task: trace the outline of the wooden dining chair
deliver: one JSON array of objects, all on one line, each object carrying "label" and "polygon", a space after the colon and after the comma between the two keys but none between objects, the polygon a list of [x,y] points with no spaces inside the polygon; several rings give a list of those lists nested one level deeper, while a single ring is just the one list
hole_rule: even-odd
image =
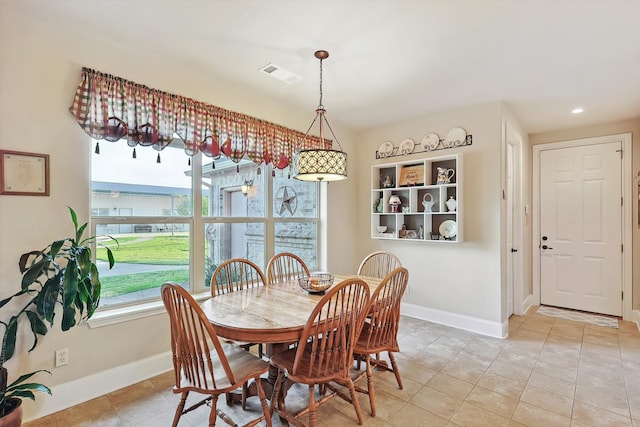
[{"label": "wooden dining chair", "polygon": [[[250,260],[242,258],[232,258],[220,264],[213,273],[210,285],[212,297],[243,289],[251,288],[266,285],[266,279],[260,267]],[[259,357],[263,358],[263,347],[262,343],[257,343],[235,342],[235,344],[248,351],[253,346],[258,346],[258,353]],[[246,407],[246,400],[248,392],[247,384],[243,385],[241,401],[244,410]],[[231,394],[226,401],[230,402]]]},{"label": "wooden dining chair", "polygon": [[[388,274],[377,287],[371,296],[367,309],[367,315],[354,349],[354,354],[357,361],[357,368],[360,369],[360,360],[364,360],[367,368],[355,378],[356,390],[369,395],[370,407],[372,416],[376,415],[374,386],[372,372],[372,364],[380,370],[386,370],[394,373],[399,389],[403,389],[401,377],[393,353],[400,351],[397,339],[400,316],[400,306],[402,297],[406,289],[408,280],[408,270],[403,267],[398,267]],[[367,389],[358,386],[356,382],[366,375],[367,379]],[[387,352],[392,367],[388,368],[388,363],[380,358],[381,352]]]},{"label": "wooden dining chair", "polygon": [[[223,344],[218,338],[214,329],[193,297],[181,286],[172,282],[166,282],[161,288],[162,299],[169,316],[171,332],[171,347],[175,378],[174,393],[182,395],[175,413],[172,426],[176,427],[182,415],[191,411],[204,404],[210,404],[209,426],[215,426],[217,416],[232,425],[236,425],[229,416],[217,408],[217,401],[220,395],[236,390],[251,379],[255,380],[263,414],[244,425],[253,426],[264,420],[271,427],[271,414],[261,382],[260,377],[269,370],[270,365],[258,357],[232,344]],[[186,399],[191,391],[209,396],[185,409]]]},{"label": "wooden dining chair", "polygon": [[[308,318],[296,348],[290,349],[272,356],[271,364],[279,370],[271,403],[271,411],[277,411],[280,417],[295,424],[300,425],[299,419],[308,413],[309,427],[316,427],[316,408],[336,395],[353,404],[359,424],[362,424],[362,416],[354,385],[350,376],[350,369],[353,363],[353,348],[363,322],[366,306],[369,299],[369,286],[362,279],[350,278],[332,287],[318,303]],[[295,414],[289,414],[286,409],[284,393],[280,393],[285,374],[287,380],[308,385],[309,393],[309,405]],[[324,393],[316,402],[315,385],[321,385],[333,391],[332,393]],[[333,381],[349,390],[349,395],[344,394],[343,389],[334,386]]]},{"label": "wooden dining chair", "polygon": [[391,253],[386,251],[378,251],[371,253],[365,257],[359,266],[357,273],[359,275],[370,277],[383,278],[396,268],[401,266],[401,263],[398,257]]},{"label": "wooden dining chair", "polygon": [[255,263],[247,259],[241,258],[234,258],[223,262],[217,267],[212,276],[210,284],[212,297],[242,289],[263,286],[267,283],[263,272]]},{"label": "wooden dining chair", "polygon": [[271,284],[286,281],[297,280],[298,276],[303,275],[309,275],[310,273],[309,269],[303,260],[295,254],[287,252],[283,252],[272,257],[267,266],[267,272],[266,276],[269,284]]}]

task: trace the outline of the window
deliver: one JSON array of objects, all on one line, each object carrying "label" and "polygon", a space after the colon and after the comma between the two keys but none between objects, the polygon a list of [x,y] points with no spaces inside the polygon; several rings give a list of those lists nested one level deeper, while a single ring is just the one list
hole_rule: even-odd
[{"label": "window", "polygon": [[319,184],[294,180],[288,177],[286,170],[272,172],[270,168],[247,161],[237,163],[224,159],[215,160],[215,166],[209,157],[194,157],[190,165],[180,142],[176,141],[159,153],[149,148],[138,147],[133,159],[133,149],[123,142],[110,143],[102,141],[100,145],[101,154],[92,154],[92,228],[96,235],[111,235],[119,241],[118,246],[105,240],[114,252],[116,264],[112,271],[107,268],[105,249],[96,248],[96,256],[102,284],[101,307],[114,307],[160,299],[159,290],[164,281],[173,281],[181,284],[195,293],[207,291],[213,271],[222,261],[239,256],[252,260],[263,269],[273,254],[285,251],[300,255],[312,270],[317,266],[318,194]]}]

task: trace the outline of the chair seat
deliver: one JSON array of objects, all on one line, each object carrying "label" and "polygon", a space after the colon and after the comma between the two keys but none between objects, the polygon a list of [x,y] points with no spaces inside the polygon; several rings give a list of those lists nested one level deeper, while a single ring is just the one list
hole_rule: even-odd
[{"label": "chair seat", "polygon": [[[312,384],[334,381],[345,377],[348,373],[348,369],[344,368],[339,372],[335,372],[331,375],[326,375],[318,371],[319,367],[317,363],[312,366],[310,352],[306,350],[303,354],[297,371],[300,375],[293,374],[293,366],[297,351],[297,348],[293,348],[274,355],[271,359],[271,365],[276,367],[285,372],[288,378],[292,381],[297,383]],[[307,344],[307,349],[311,348],[311,344]]]},{"label": "chair seat", "polygon": [[373,346],[369,337],[369,330],[371,327],[370,323],[365,322],[362,331],[354,348],[354,354],[373,354],[388,351],[397,352],[400,350],[395,336],[387,336],[379,340]]},{"label": "chair seat", "polygon": [[[215,383],[215,388],[221,392],[234,391],[237,387],[237,383],[244,383],[255,377],[256,373],[263,371],[269,367],[269,363],[256,357],[252,354],[241,348],[232,344],[227,344],[223,345],[224,354],[226,354],[229,366],[234,375],[236,384],[230,383],[222,363],[215,363],[213,375],[213,379],[208,371],[206,377],[207,385],[199,384],[195,384],[187,379],[182,371],[181,373],[180,388],[214,388],[210,385]],[[211,354],[211,358],[215,359],[217,355],[214,350]]]}]

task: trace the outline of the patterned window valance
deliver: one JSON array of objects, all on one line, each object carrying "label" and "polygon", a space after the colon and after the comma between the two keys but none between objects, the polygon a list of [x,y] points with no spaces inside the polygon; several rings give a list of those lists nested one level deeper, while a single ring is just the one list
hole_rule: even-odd
[{"label": "patterned window valance", "polygon": [[257,164],[272,164],[280,170],[290,165],[293,152],[305,149],[331,149],[331,141],[312,136],[269,122],[181,96],[164,92],[117,77],[83,67],[81,81],[78,86],[74,100],[70,110],[83,130],[94,139],[113,141],[126,139],[128,146],[150,146],[161,152],[176,136],[183,140],[186,154],[192,156],[200,152],[215,159],[223,155],[237,163],[245,156]]}]

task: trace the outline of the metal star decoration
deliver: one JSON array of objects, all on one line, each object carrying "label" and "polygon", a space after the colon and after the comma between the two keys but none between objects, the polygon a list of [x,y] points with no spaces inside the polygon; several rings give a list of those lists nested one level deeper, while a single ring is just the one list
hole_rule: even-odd
[{"label": "metal star decoration", "polygon": [[278,206],[278,213],[281,217],[287,210],[291,216],[295,213],[297,205],[297,196],[293,188],[287,186],[283,186],[278,190],[276,199],[276,203]]}]

